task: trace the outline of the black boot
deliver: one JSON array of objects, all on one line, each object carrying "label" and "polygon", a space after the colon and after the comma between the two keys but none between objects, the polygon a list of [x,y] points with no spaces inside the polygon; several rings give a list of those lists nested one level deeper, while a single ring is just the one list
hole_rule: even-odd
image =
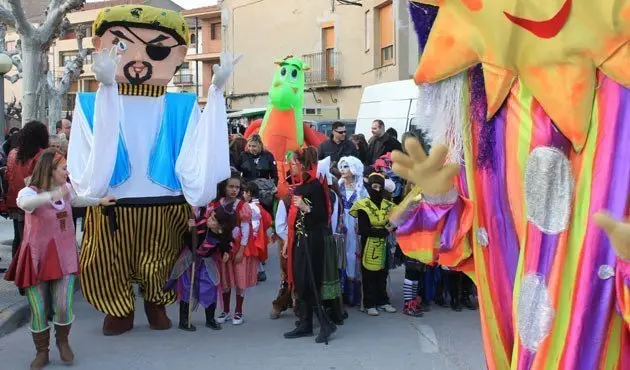
[{"label": "black boot", "polygon": [[212,329],[213,330],[221,330],[222,328],[220,324],[216,322],[215,316],[216,304],[217,303],[214,303],[207,308],[205,310],[206,321],[205,326]]},{"label": "black boot", "polygon": [[320,324],[320,330],[315,340],[316,343],[324,343],[328,344],[328,341],[331,335],[335,333],[337,329],[336,325],[330,320],[323,316],[324,314],[321,312],[317,312],[317,317]]},{"label": "black boot", "polygon": [[344,324],[344,315],[345,309],[342,305],[340,297],[336,299],[334,299],[331,303],[331,310],[330,316],[329,316],[331,320],[335,325],[340,326]]},{"label": "black boot", "polygon": [[462,311],[461,298],[460,300],[461,294],[461,276],[459,272],[453,271],[449,271],[449,277],[448,281],[449,287],[449,293],[451,297],[451,308],[453,311],[460,312]]},{"label": "black boot", "polygon": [[284,336],[287,339],[293,339],[302,337],[313,336],[313,315],[312,306],[304,302],[299,302],[299,314],[300,320],[296,328],[292,331],[285,333]]},{"label": "black boot", "polygon": [[196,327],[191,324],[190,325],[189,310],[189,303],[181,301],[179,307],[179,323],[178,328],[182,330],[189,331],[196,331]]},{"label": "black boot", "polygon": [[461,300],[461,304],[466,308],[470,310],[476,310],[477,308],[477,307],[472,301],[469,294],[464,294]]}]

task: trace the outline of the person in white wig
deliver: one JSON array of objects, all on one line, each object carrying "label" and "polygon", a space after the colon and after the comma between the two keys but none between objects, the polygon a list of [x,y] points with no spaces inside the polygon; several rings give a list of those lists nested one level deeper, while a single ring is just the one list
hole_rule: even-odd
[{"label": "person in white wig", "polygon": [[338,164],[338,168],[341,174],[341,178],[339,181],[340,195],[343,205],[343,222],[345,227],[346,263],[346,267],[344,273],[343,282],[344,298],[346,303],[350,306],[356,306],[360,304],[361,300],[361,290],[359,262],[357,258],[357,246],[359,242],[357,219],[349,215],[349,211],[355,202],[361,199],[370,197],[364,185],[363,177],[364,167],[361,161],[357,157],[347,156],[340,159]]}]

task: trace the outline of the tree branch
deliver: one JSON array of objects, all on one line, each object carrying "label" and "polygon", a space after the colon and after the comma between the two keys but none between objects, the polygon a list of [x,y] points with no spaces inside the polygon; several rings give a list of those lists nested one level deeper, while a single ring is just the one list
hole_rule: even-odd
[{"label": "tree branch", "polygon": [[6,32],[7,28],[6,24],[0,23],[0,52],[2,53],[6,53]]},{"label": "tree branch", "polygon": [[[81,8],[86,0],[66,0],[58,6],[53,8],[52,5],[59,4],[60,0],[52,0],[45,21],[38,31],[40,40],[45,43],[51,40],[55,35],[57,30],[67,13],[73,10]],[[12,2],[16,0],[8,0]]]},{"label": "tree branch", "polygon": [[13,84],[14,83],[18,81],[21,77],[21,73],[16,73],[12,75],[8,75],[6,74],[5,73],[4,78]]},{"label": "tree branch", "polygon": [[15,24],[15,18],[10,11],[0,6],[0,23],[6,24],[7,25],[14,26]]},{"label": "tree branch", "polygon": [[53,91],[60,96],[64,95],[68,91],[71,84],[79,78],[83,71],[83,65],[86,57],[89,53],[89,50],[83,47],[83,40],[86,36],[86,27],[82,25],[76,28],[76,38],[78,45],[78,56],[66,63],[62,77],[60,82],[58,88]]},{"label": "tree branch", "polygon": [[29,37],[33,34],[34,30],[33,26],[29,22],[26,16],[22,6],[21,0],[7,0],[11,13],[14,18],[14,25],[18,34]]}]

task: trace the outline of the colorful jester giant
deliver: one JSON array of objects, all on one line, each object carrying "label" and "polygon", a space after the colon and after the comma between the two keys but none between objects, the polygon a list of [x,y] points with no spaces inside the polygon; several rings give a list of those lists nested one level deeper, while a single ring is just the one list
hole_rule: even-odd
[{"label": "colorful jester giant", "polygon": [[394,170],[423,190],[423,200],[393,218],[399,225],[397,238],[405,253],[414,258],[457,268],[474,276],[479,292],[484,350],[489,369],[630,369],[630,226],[600,214],[605,209],[618,219],[628,217],[630,196],[630,0],[419,0],[409,3],[423,53],[415,78],[422,94],[420,114],[435,144],[428,158],[415,140],[405,143],[410,156],[396,152]]},{"label": "colorful jester giant", "polygon": [[[310,145],[317,146],[326,139],[326,137],[303,124],[303,104],[305,80],[305,72],[311,68],[300,59],[292,56],[288,56],[282,60],[275,61],[278,67],[275,73],[269,93],[269,103],[263,121],[254,121],[245,133],[246,138],[258,130],[266,149],[271,152],[278,163],[283,163],[287,153],[291,152],[300,147]],[[280,196],[286,193],[287,189],[284,180],[286,176],[279,173],[279,184],[278,188]],[[279,170],[284,166],[280,165]]]}]

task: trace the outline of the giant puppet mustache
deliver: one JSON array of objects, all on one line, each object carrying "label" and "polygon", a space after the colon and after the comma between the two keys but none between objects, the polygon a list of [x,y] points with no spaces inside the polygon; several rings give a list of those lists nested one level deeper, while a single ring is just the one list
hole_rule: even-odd
[{"label": "giant puppet mustache", "polygon": [[152,77],[152,66],[149,62],[143,61],[142,63],[146,68],[146,72],[144,76],[140,78],[139,74],[135,73],[135,76],[132,76],[131,73],[133,66],[137,63],[134,61],[127,63],[123,68],[123,72],[129,83],[135,85],[139,85],[151,79]]}]

